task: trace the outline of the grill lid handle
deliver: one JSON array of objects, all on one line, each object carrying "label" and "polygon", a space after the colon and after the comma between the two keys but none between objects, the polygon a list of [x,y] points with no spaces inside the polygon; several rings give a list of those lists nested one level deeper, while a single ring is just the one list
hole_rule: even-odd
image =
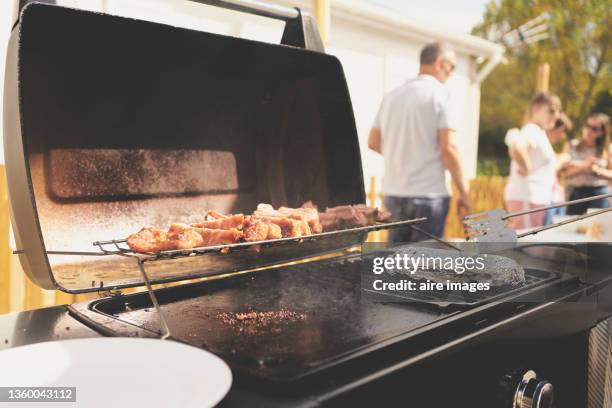
[{"label": "grill lid handle", "polygon": [[309,13],[304,12],[298,8],[291,8],[270,4],[255,0],[190,0],[190,1],[224,8],[285,21],[286,23],[281,42],[281,44],[304,48],[310,50],[325,53],[324,46],[319,33],[316,21]]},{"label": "grill lid handle", "polygon": [[294,20],[300,16],[298,9],[285,7],[266,3],[254,0],[189,0],[195,2],[220,7],[233,10],[286,21]]},{"label": "grill lid handle", "polygon": [[[325,49],[319,33],[315,18],[308,13],[303,11],[298,8],[292,8],[275,5],[255,0],[188,0],[194,2],[219,7],[260,16],[282,20],[286,22],[285,27],[281,41],[281,44],[307,49],[313,51],[324,53]],[[15,21],[18,21],[18,15],[27,4],[34,2],[39,3],[56,4],[56,0],[16,0],[17,2]]]}]

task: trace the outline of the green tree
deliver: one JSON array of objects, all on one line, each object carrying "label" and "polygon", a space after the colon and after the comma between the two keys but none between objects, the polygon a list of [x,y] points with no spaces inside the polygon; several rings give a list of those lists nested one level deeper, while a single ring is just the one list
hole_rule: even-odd
[{"label": "green tree", "polygon": [[544,13],[548,15],[548,21],[550,38],[531,45],[509,48],[506,55],[507,63],[497,67],[482,85],[480,131],[480,154],[487,156],[503,156],[507,153],[502,139],[507,129],[521,125],[528,102],[535,91],[537,68],[540,63],[547,62],[551,65],[550,90],[560,97],[565,111],[575,123],[575,131],[581,125],[592,109],[596,108],[600,111],[610,111],[610,91],[612,84],[610,36],[612,0],[493,0],[487,5],[482,23],[474,28],[473,33],[498,42],[503,34]]}]

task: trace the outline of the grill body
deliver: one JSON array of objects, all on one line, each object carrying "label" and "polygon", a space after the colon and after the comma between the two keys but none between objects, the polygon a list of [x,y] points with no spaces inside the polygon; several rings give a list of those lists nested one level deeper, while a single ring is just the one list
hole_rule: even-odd
[{"label": "grill body", "polygon": [[[296,47],[273,45],[43,4],[25,6],[10,38],[4,99],[5,149],[12,218],[23,269],[40,287],[78,292],[143,285],[135,259],[119,256],[86,255],[94,241],[114,240],[150,224],[163,227],[172,221],[189,222],[208,209],[231,213],[252,211],[259,202],[297,207],[310,199],[321,207],[365,202],[359,145],[349,94],[340,62],[334,57]],[[498,293],[496,297],[444,298],[428,295],[399,302],[375,302],[360,296],[363,255],[341,254],[332,259],[287,266],[277,264],[344,249],[364,241],[364,233],[353,233],[331,239],[254,251],[164,260],[146,265],[153,282],[171,282],[271,265],[276,267],[155,291],[176,339],[214,352],[229,362],[237,373],[237,384],[223,404],[236,407],[257,401],[266,406],[369,405],[381,402],[381,395],[407,399],[421,406],[503,406],[511,399],[512,383],[504,383],[508,373],[531,367],[561,386],[560,408],[585,405],[587,331],[610,315],[610,245],[593,245],[587,248],[543,246],[538,253],[510,253],[529,273],[528,285],[521,289]],[[146,293],[113,296],[86,303],[19,315],[16,324],[0,320],[0,331],[10,346],[60,337],[105,335],[157,337],[157,320]],[[217,314],[245,310],[275,310],[287,308],[306,316],[303,322],[224,327]],[[598,356],[606,347],[600,335],[606,326],[591,337],[592,365],[609,369]],[[591,400],[603,399],[600,382],[592,382]]]}]

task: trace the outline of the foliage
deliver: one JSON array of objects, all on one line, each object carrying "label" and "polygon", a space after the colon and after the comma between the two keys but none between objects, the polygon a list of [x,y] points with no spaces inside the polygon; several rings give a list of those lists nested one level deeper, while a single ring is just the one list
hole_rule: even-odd
[{"label": "foliage", "polygon": [[612,73],[610,36],[612,0],[491,0],[486,9],[482,23],[473,29],[473,33],[492,40],[499,40],[504,33],[542,14],[547,12],[550,38],[531,45],[507,50],[507,63],[497,67],[484,82],[482,88],[480,135],[479,151],[484,155],[506,156],[503,138],[507,129],[520,126],[529,100],[535,90],[537,66],[545,61],[551,65],[550,90],[560,96],[565,111],[575,123],[574,134],[591,110],[610,112],[612,81]]},{"label": "foliage", "polygon": [[510,163],[509,158],[505,157],[502,158],[498,157],[484,157],[480,156],[477,162],[477,176],[507,176],[509,173],[509,167]]},{"label": "foliage", "polygon": [[605,113],[612,118],[612,88],[610,89],[605,89],[599,92],[595,99],[595,102],[592,111],[597,112]]}]

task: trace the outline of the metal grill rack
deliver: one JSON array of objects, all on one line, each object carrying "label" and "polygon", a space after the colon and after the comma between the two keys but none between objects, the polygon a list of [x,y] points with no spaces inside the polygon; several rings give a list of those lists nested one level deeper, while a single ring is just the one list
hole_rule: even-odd
[{"label": "metal grill rack", "polygon": [[[190,250],[174,250],[162,251],[158,253],[136,253],[126,246],[126,239],[98,241],[92,244],[100,249],[100,254],[130,256],[136,256],[140,258],[144,261],[149,261],[201,255],[209,253],[225,253],[240,250],[256,249],[298,243],[309,242],[341,235],[376,231],[386,229],[396,228],[424,222],[427,218],[423,217],[409,220],[385,223],[378,223],[374,225],[333,231],[325,232],[299,237],[292,237],[269,240],[250,242],[245,242],[189,249]],[[57,255],[59,251],[54,251]],[[59,254],[67,254],[61,252]]]}]

